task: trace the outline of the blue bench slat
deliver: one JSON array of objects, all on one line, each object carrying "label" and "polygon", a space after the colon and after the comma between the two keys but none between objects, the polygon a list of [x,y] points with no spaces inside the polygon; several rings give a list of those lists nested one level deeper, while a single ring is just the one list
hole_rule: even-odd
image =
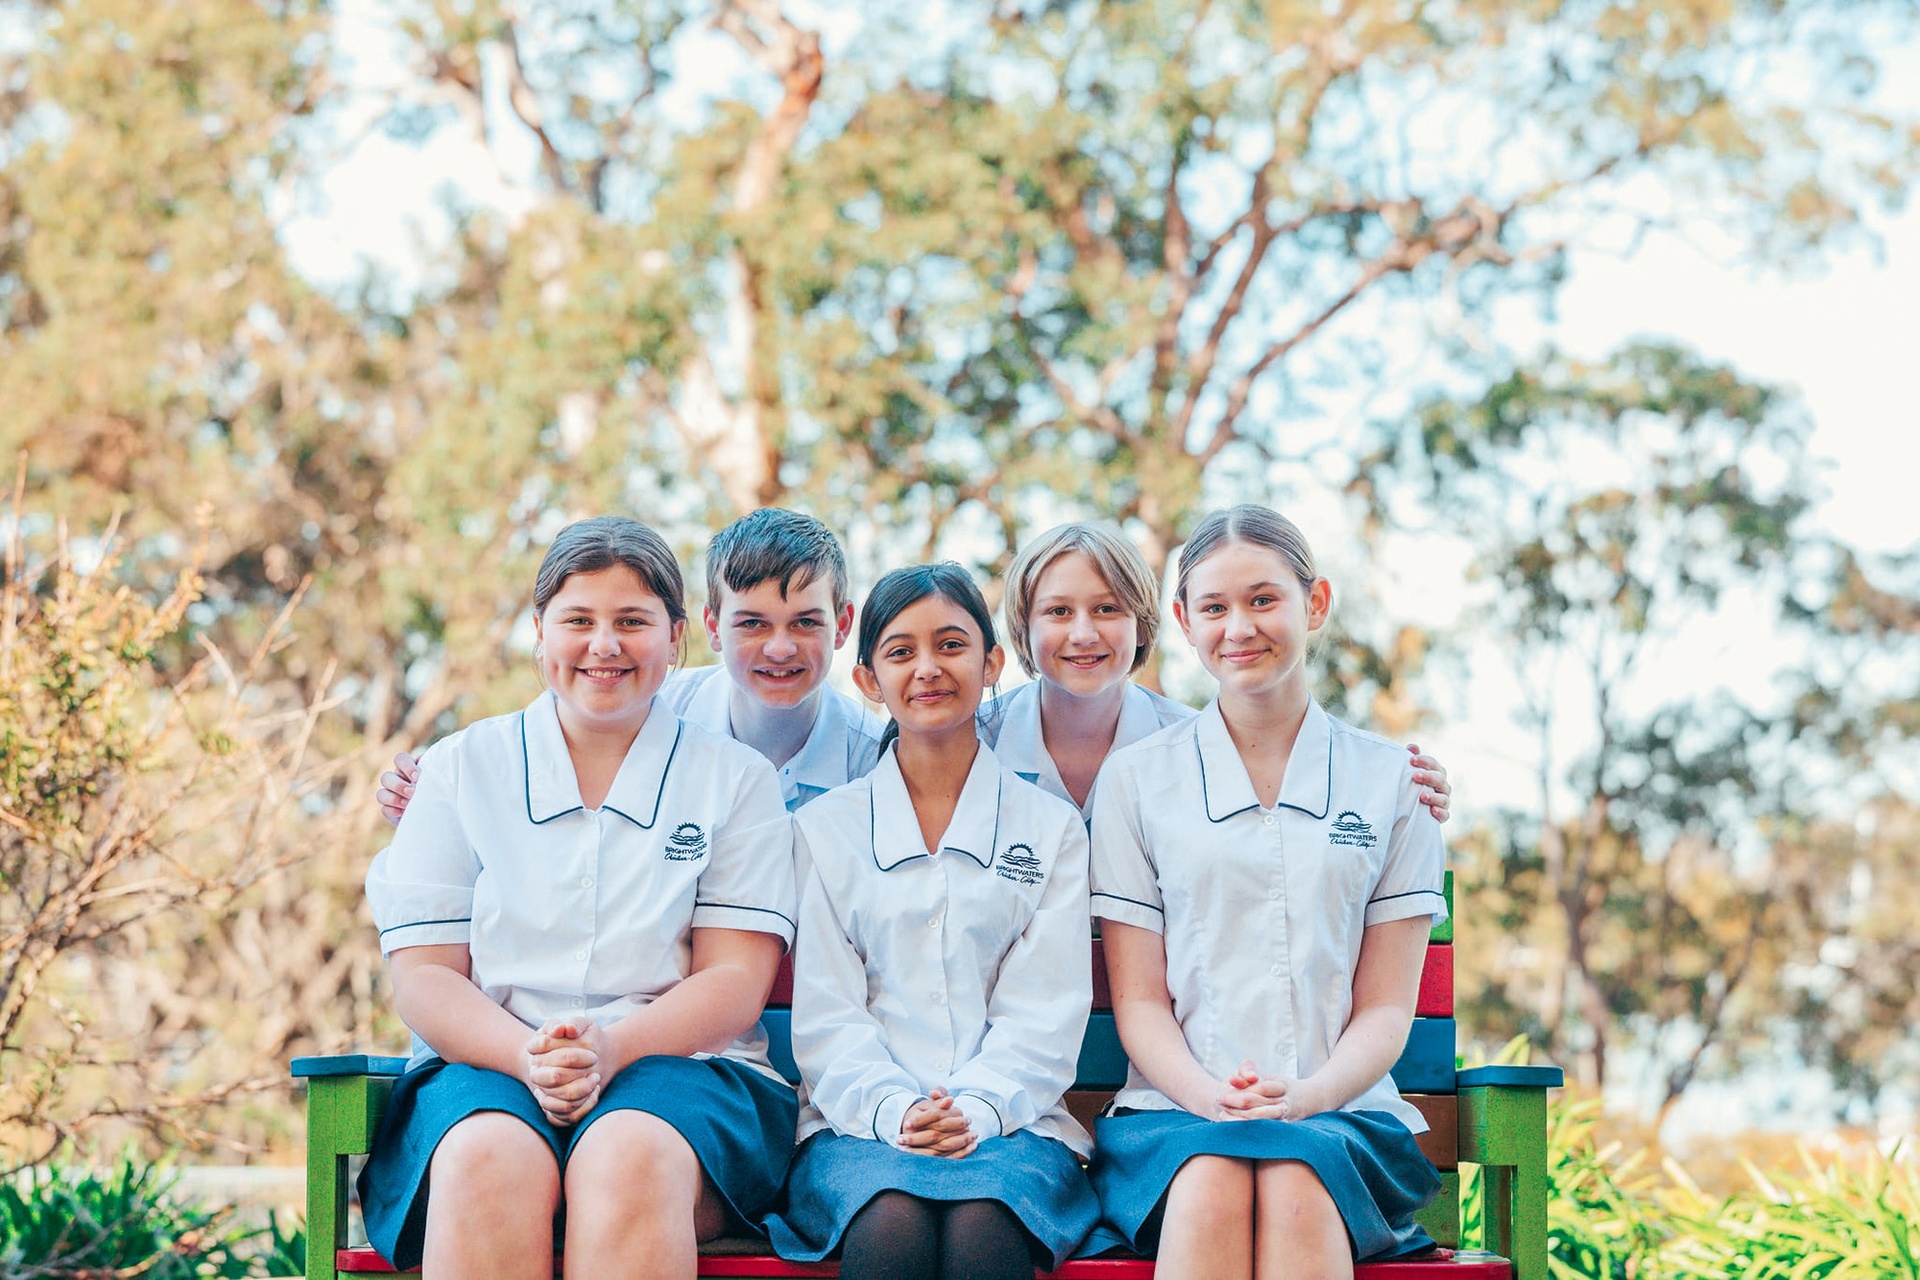
[{"label": "blue bench slat", "polygon": [[1458,1088],[1489,1086],[1510,1086],[1552,1088],[1561,1088],[1564,1084],[1564,1072],[1560,1067],[1548,1065],[1500,1065],[1463,1069],[1456,1074]]},{"label": "blue bench slat", "polygon": [[[1455,1020],[1450,1018],[1415,1018],[1406,1047],[1392,1072],[1395,1085],[1405,1093],[1453,1094],[1455,1090]],[[1127,1063],[1111,1013],[1093,1013],[1079,1055],[1076,1088],[1091,1090],[1118,1090],[1126,1083]],[[790,1082],[798,1082],[799,1074],[791,1052],[790,1010],[767,1010],[762,1019],[769,1036],[769,1058],[775,1068]],[[1558,1068],[1501,1068],[1484,1070],[1554,1071]],[[1508,1083],[1495,1080],[1482,1083]]]},{"label": "blue bench slat", "polygon": [[407,1057],[361,1054],[298,1057],[292,1060],[290,1070],[294,1078],[370,1075],[381,1076],[397,1076],[403,1073],[408,1061]]}]

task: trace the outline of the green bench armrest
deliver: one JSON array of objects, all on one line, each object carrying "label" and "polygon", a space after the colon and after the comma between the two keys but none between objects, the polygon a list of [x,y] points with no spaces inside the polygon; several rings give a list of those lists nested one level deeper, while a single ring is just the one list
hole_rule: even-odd
[{"label": "green bench armrest", "polygon": [[1515,1280],[1545,1280],[1548,1275],[1547,1204],[1547,1090],[1563,1084],[1563,1073],[1555,1066],[1487,1067],[1462,1070],[1456,1077],[1458,1104],[1458,1159],[1481,1166],[1485,1232],[1484,1247],[1512,1259]]},{"label": "green bench armrest", "polygon": [[354,1054],[295,1059],[291,1065],[292,1076],[307,1080],[307,1280],[336,1280],[336,1252],[347,1245],[348,1157],[368,1152],[394,1081],[404,1070],[407,1059],[395,1056]]}]

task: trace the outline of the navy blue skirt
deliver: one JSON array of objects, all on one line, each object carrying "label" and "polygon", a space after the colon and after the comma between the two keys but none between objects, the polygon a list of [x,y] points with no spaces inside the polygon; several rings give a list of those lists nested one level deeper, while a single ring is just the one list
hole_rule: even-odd
[{"label": "navy blue skirt", "polygon": [[1091,1177],[1106,1221],[1135,1251],[1150,1252],[1156,1247],[1167,1189],[1179,1169],[1194,1156],[1211,1155],[1253,1160],[1295,1160],[1310,1166],[1330,1194],[1345,1223],[1357,1261],[1377,1260],[1422,1253],[1435,1244],[1412,1216],[1439,1193],[1440,1176],[1419,1150],[1413,1134],[1389,1113],[1371,1111],[1333,1111],[1298,1121],[1267,1120],[1211,1121],[1182,1110],[1124,1111],[1097,1121]]},{"label": "navy blue skirt", "polygon": [[729,1234],[756,1233],[753,1224],[778,1193],[790,1158],[797,1121],[797,1098],[792,1088],[730,1059],[649,1056],[632,1063],[604,1086],[599,1100],[577,1125],[562,1128],[549,1122],[526,1085],[500,1072],[435,1059],[407,1071],[396,1083],[358,1186],[370,1243],[401,1271],[419,1265],[429,1198],[427,1175],[435,1149],[454,1124],[478,1112],[505,1112],[516,1116],[545,1139],[562,1171],[573,1144],[601,1115],[631,1109],[660,1117],[685,1138],[729,1211]]},{"label": "navy blue skirt", "polygon": [[768,1217],[765,1225],[777,1253],[788,1261],[815,1262],[833,1253],[852,1218],[880,1193],[896,1190],[939,1203],[989,1199],[1006,1205],[1058,1267],[1098,1222],[1099,1206],[1075,1153],[1062,1142],[1025,1130],[981,1141],[973,1153],[958,1159],[910,1153],[883,1142],[822,1131],[810,1137],[793,1157],[784,1209]]}]

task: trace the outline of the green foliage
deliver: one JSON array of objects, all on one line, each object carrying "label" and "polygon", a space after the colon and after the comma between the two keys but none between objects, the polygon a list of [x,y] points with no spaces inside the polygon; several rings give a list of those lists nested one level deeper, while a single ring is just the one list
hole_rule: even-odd
[{"label": "green foliage", "polygon": [[128,1153],[105,1175],[73,1169],[40,1168],[0,1183],[0,1279],[13,1280],[134,1274],[161,1280],[291,1273],[258,1267],[247,1249],[259,1233],[235,1225],[230,1211],[213,1211],[181,1203],[173,1193],[175,1179],[162,1166],[142,1163]]},{"label": "green foliage", "polygon": [[[1802,1149],[1800,1174],[1765,1173],[1747,1164],[1750,1186],[1722,1198],[1705,1194],[1672,1158],[1652,1168],[1645,1150],[1624,1155],[1620,1143],[1599,1143],[1600,1103],[1595,1099],[1552,1101],[1548,1132],[1550,1272],[1558,1280],[1826,1280],[1920,1277],[1920,1168],[1909,1158],[1831,1156],[1824,1164]],[[1480,1239],[1485,1189],[1477,1170],[1468,1169],[1462,1181],[1463,1238]]]}]

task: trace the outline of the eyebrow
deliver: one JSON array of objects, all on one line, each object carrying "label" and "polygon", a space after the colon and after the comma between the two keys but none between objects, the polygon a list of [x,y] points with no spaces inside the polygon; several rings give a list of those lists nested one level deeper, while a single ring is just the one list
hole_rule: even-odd
[{"label": "eyebrow", "polygon": [[[1262,581],[1250,584],[1236,590],[1251,592],[1265,590],[1277,590],[1281,584],[1271,581]],[[1222,598],[1231,593],[1227,591],[1213,591],[1199,594],[1196,598],[1202,600]]]},{"label": "eyebrow", "polygon": [[[932,634],[937,638],[950,634],[957,634],[965,638],[971,638],[971,634],[965,626],[950,624],[937,628]],[[915,638],[911,633],[897,632],[884,636],[877,647],[883,647],[891,644],[898,640],[911,640]]]},{"label": "eyebrow", "polygon": [[[758,619],[763,620],[770,616],[770,612],[750,609],[739,609],[732,616],[735,620],[742,619]],[[790,615],[796,618],[823,618],[827,616],[827,611],[820,608],[809,608]]]},{"label": "eyebrow", "polygon": [[[624,605],[612,611],[616,615],[652,614],[655,610],[655,606],[647,605]],[[563,615],[591,614],[597,612],[588,605],[564,605],[557,611]]]}]

